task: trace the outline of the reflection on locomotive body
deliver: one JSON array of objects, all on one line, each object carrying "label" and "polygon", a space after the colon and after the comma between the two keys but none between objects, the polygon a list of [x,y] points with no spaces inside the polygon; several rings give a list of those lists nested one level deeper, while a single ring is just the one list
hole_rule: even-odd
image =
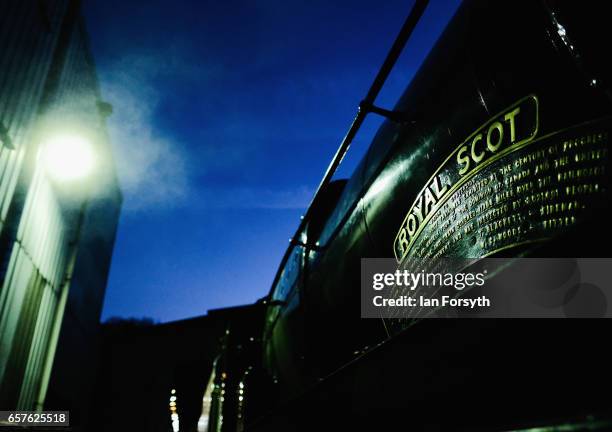
[{"label": "reflection on locomotive body", "polygon": [[262,304],[266,308],[260,362],[248,366],[256,384],[248,388],[239,402],[257,401],[258,409],[241,419],[240,428],[259,430],[321,428],[321,416],[334,413],[342,424],[385,418],[374,414],[397,408],[411,412],[407,423],[415,429],[510,429],[600,415],[609,408],[591,390],[593,383],[610,384],[609,355],[597,338],[611,327],[606,321],[557,322],[496,320],[419,321],[359,319],[360,258],[395,256],[400,263],[410,257],[449,256],[478,258],[488,256],[606,256],[609,230],[609,139],[612,126],[610,90],[611,71],[606,61],[610,33],[605,12],[596,4],[555,1],[520,1],[507,4],[475,0],[462,5],[397,104],[350,178],[324,183],[286,253],[269,294]]}]

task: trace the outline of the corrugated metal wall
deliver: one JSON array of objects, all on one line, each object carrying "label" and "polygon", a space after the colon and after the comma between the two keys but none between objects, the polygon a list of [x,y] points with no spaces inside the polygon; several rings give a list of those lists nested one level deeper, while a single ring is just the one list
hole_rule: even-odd
[{"label": "corrugated metal wall", "polygon": [[[66,266],[77,236],[79,215],[85,195],[78,200],[66,199],[69,195],[47,178],[46,172],[37,162],[38,145],[32,140],[44,137],[47,125],[80,125],[103,147],[108,147],[104,129],[104,122],[98,111],[98,90],[95,71],[91,59],[82,20],[78,15],[73,19],[66,20],[75,4],[67,0],[2,0],[0,16],[0,162],[0,235],[8,236],[10,255],[0,287],[0,405],[3,409],[34,409],[40,406],[44,396],[57,341],[58,318],[63,316],[67,285]],[[17,224],[18,228],[15,235],[10,229]]]},{"label": "corrugated metal wall", "polygon": [[[51,320],[55,316],[57,300],[64,268],[65,231],[61,211],[42,169],[36,168],[28,191],[9,261],[0,291],[0,399],[8,408],[31,407],[46,352]],[[69,0],[9,0],[3,2],[0,17],[0,141],[0,234],[6,227],[7,217],[28,148],[32,148],[31,142],[44,91]]]},{"label": "corrugated metal wall", "polygon": [[67,231],[60,207],[43,169],[37,168],[26,202],[16,241],[12,253],[2,292],[6,293],[0,314],[0,331],[3,346],[10,347],[0,358],[0,373],[3,397],[6,403],[17,403],[16,408],[28,409],[33,407],[39,386],[51,329],[63,280],[68,242],[66,237]]},{"label": "corrugated metal wall", "polygon": [[0,9],[0,140],[2,144],[0,148],[0,232],[3,228],[9,205],[11,201],[24,155],[24,144],[32,130],[31,126],[37,112],[57,41],[61,24],[65,15],[69,0],[3,0]]}]

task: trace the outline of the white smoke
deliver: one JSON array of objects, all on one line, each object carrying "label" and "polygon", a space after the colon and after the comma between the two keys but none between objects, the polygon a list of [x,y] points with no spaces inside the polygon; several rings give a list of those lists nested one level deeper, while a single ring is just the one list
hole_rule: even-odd
[{"label": "white smoke", "polygon": [[204,70],[188,60],[188,55],[179,56],[177,49],[160,49],[161,53],[124,56],[100,71],[103,99],[113,104],[113,113],[108,122],[109,132],[113,146],[118,173],[124,196],[124,210],[130,212],[142,212],[180,207],[188,203],[192,207],[226,209],[266,208],[271,209],[298,209],[307,207],[314,193],[313,186],[281,186],[274,188],[252,184],[233,186],[217,185],[194,187],[193,180],[198,175],[237,169],[250,163],[250,158],[259,151],[274,132],[265,127],[256,112],[228,113],[221,122],[200,125],[198,145],[189,147],[175,138],[171,132],[156,125],[156,113],[163,103],[167,88],[162,87],[164,80],[180,80],[202,85],[204,80],[217,81],[221,71],[215,69]]},{"label": "white smoke", "polygon": [[103,98],[113,105],[113,113],[108,122],[109,134],[113,145],[118,174],[124,195],[124,209],[130,211],[146,211],[152,208],[173,207],[184,202],[189,193],[189,168],[185,151],[181,143],[155,125],[155,114],[163,93],[155,85],[156,78],[180,67],[177,63],[159,61],[159,57],[142,55],[124,57],[101,72],[101,83]]}]

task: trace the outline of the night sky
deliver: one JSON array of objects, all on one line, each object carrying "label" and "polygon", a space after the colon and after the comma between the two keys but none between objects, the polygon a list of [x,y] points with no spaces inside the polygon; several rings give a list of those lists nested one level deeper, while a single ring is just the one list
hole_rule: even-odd
[{"label": "night sky", "polygon": [[[254,302],[268,292],[282,255],[328,164],[412,5],[412,1],[259,0],[255,1],[119,0],[86,0],[85,12],[104,99],[115,107],[109,126],[125,201],[120,223],[102,320],[112,317],[149,317],[163,322],[205,314],[208,309]],[[458,6],[458,0],[432,0],[415,34],[377,102],[381,106],[392,107]],[[367,145],[379,121],[369,120],[340,172],[348,174]]]}]

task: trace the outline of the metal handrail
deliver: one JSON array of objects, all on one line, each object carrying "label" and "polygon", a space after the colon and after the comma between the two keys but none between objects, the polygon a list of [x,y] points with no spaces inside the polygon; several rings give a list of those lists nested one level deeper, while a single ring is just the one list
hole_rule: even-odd
[{"label": "metal handrail", "polygon": [[[383,63],[365,97],[358,106],[357,114],[328,167],[295,233],[290,242],[296,241],[305,228],[312,214],[314,204],[332,178],[358,132],[368,113],[376,113],[393,119],[394,112],[375,107],[374,103],[379,93],[386,81],[425,10],[430,0],[416,0],[409,14],[401,28]],[[284,255],[272,285],[270,293],[271,293],[278,279],[280,271],[286,263],[289,253],[289,248]]]}]

